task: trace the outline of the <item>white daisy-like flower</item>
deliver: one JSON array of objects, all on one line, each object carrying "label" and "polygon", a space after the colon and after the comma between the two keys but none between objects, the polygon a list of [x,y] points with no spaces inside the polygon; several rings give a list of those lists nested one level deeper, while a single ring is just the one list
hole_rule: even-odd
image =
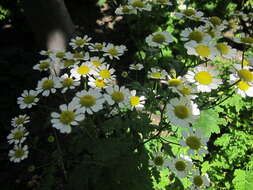
[{"label": "white daisy-like flower", "polygon": [[62,86],[58,78],[51,76],[47,77],[42,78],[40,81],[39,81],[36,89],[38,93],[41,93],[42,91],[42,96],[49,96],[50,93],[55,93],[57,88],[61,88]]},{"label": "white daisy-like flower", "polygon": [[102,89],[112,85],[117,82],[114,82],[114,80],[102,79],[104,78],[98,77],[89,77],[88,80],[88,85],[93,88]]},{"label": "white daisy-like flower", "polygon": [[153,33],[148,36],[147,36],[145,40],[148,45],[152,47],[160,47],[164,45],[168,45],[169,43],[173,42],[173,36],[169,33],[165,31],[161,31],[163,32],[157,32]]},{"label": "white daisy-like flower", "polygon": [[133,14],[137,14],[137,10],[135,9],[130,5],[123,5],[119,7],[115,10],[115,14],[118,15]]},{"label": "white daisy-like flower", "polygon": [[235,42],[248,45],[251,46],[253,46],[253,37],[248,35],[244,33],[242,33],[241,32],[240,37],[236,37],[232,38]]},{"label": "white daisy-like flower", "polygon": [[104,61],[106,60],[103,58],[96,57],[92,57],[91,56],[90,61],[96,68],[101,66],[101,65],[106,63]]},{"label": "white daisy-like flower", "polygon": [[187,50],[187,54],[191,55],[195,55],[200,57],[201,58],[207,58],[213,60],[215,59],[218,54],[217,49],[211,43],[207,42],[197,43],[195,41],[192,41],[185,43],[184,46]]},{"label": "white daisy-like flower", "polygon": [[151,157],[152,157],[149,161],[149,165],[153,167],[155,167],[160,170],[168,167],[169,163],[169,161],[166,157],[164,153],[160,152],[154,152]]},{"label": "white daisy-like flower", "polygon": [[126,48],[124,45],[116,46],[112,44],[109,44],[101,50],[106,53],[103,54],[103,56],[107,56],[111,59],[115,58],[119,60],[119,57],[122,56],[127,49]]},{"label": "white daisy-like flower", "polygon": [[131,107],[132,110],[134,108],[138,110],[143,108],[145,103],[146,98],[143,96],[136,96],[136,90],[133,90],[129,93],[131,93],[129,100],[129,104]]},{"label": "white daisy-like flower", "polygon": [[195,130],[195,132],[192,128],[188,128],[187,130],[182,131],[182,134],[183,138],[180,142],[180,145],[184,147],[188,147],[188,154],[193,156],[193,155],[197,154],[200,155],[204,155],[208,153],[207,148],[206,146],[209,139],[204,137],[202,132],[198,130]]},{"label": "white daisy-like flower", "polygon": [[180,35],[181,36],[181,40],[186,41],[195,41],[197,43],[206,42],[204,41],[209,41],[211,40],[211,36],[206,33],[201,29],[203,28],[194,28],[194,30],[191,29],[191,28],[187,28],[183,30]]},{"label": "white daisy-like flower", "polygon": [[210,180],[207,174],[201,175],[200,174],[199,170],[195,171],[194,171],[191,178],[190,179],[191,182],[193,183],[191,187],[191,190],[200,190],[205,189],[210,186]]},{"label": "white daisy-like flower", "polygon": [[184,81],[181,76],[177,77],[172,77],[169,75],[167,75],[166,78],[166,80],[162,80],[161,83],[163,83],[167,85],[168,85],[168,87],[172,89],[173,93],[174,91],[174,89],[184,82]]},{"label": "white daisy-like flower", "polygon": [[17,127],[11,130],[11,132],[7,137],[8,143],[10,144],[14,143],[15,144],[20,144],[24,142],[26,138],[26,136],[30,133],[24,128],[26,127],[20,126],[22,127]]},{"label": "white daisy-like flower", "polygon": [[192,161],[190,157],[185,155],[180,155],[180,156],[169,160],[169,164],[168,165],[170,170],[174,172],[176,176],[178,176],[180,178],[185,178],[189,173],[193,166],[193,165]]},{"label": "white daisy-like flower", "polygon": [[30,108],[35,105],[36,105],[39,100],[38,96],[37,98],[38,93],[37,91],[31,90],[27,91],[29,90],[24,90],[20,97],[17,100],[17,104],[19,105],[20,109]]},{"label": "white daisy-like flower", "polygon": [[165,70],[162,70],[159,68],[152,67],[150,72],[149,70],[148,72],[148,78],[155,79],[165,79],[168,74]]},{"label": "white daisy-like flower", "polygon": [[106,43],[104,41],[103,43],[99,43],[91,44],[88,46],[90,51],[93,52],[97,52],[102,51],[103,48],[106,47]]},{"label": "white daisy-like flower", "polygon": [[85,61],[89,60],[90,55],[89,54],[88,52],[83,53],[85,52],[76,52],[72,54],[73,56],[72,60],[73,59],[77,61]]},{"label": "white daisy-like flower", "polygon": [[42,60],[37,64],[33,66],[33,68],[34,70],[45,71],[49,70],[51,65],[51,60],[49,59],[45,59],[47,60]]},{"label": "white daisy-like flower", "polygon": [[189,127],[189,125],[199,118],[200,111],[199,110],[196,104],[194,103],[186,97],[181,97],[178,99],[179,98],[174,98],[170,100],[169,104],[166,105],[166,113],[168,118],[171,122],[174,125],[184,127]]},{"label": "white daisy-like flower", "polygon": [[27,158],[28,156],[28,146],[26,145],[23,146],[20,144],[16,145],[15,144],[13,150],[10,150],[8,156],[9,154],[10,160],[11,162],[18,163]]},{"label": "white daisy-like flower", "polygon": [[38,53],[40,53],[40,55],[48,56],[53,53],[51,50],[42,50]]},{"label": "white daisy-like flower", "polygon": [[60,60],[64,58],[66,54],[66,52],[61,50],[52,50],[52,53],[49,54],[49,58],[54,61],[55,60]]},{"label": "white daisy-like flower", "polygon": [[188,7],[187,9],[185,6],[185,9],[181,9],[180,12],[176,12],[174,13],[177,18],[181,19],[182,17],[186,17],[193,20],[201,20],[204,14],[202,13],[204,12],[198,11],[193,8]]},{"label": "white daisy-like flower", "polygon": [[206,24],[207,25],[212,27],[213,28],[220,29],[218,30],[222,31],[227,28],[228,22],[225,20],[223,20],[217,16],[211,16],[213,17],[205,18],[204,21]]},{"label": "white daisy-like flower", "polygon": [[52,127],[56,128],[56,129],[60,130],[61,133],[70,133],[72,129],[71,127],[80,124],[77,122],[83,121],[85,117],[84,116],[84,115],[79,108],[78,110],[78,105],[74,102],[70,102],[68,105],[64,104],[59,106],[60,110],[60,113],[54,112],[51,113],[52,120],[51,118]]},{"label": "white daisy-like flower", "polygon": [[201,30],[209,35],[214,41],[214,39],[217,40],[221,38],[223,38],[222,31],[222,27],[218,26],[215,28],[212,27],[212,26],[205,24],[207,25],[203,25],[197,28],[200,30]]},{"label": "white daisy-like flower", "polygon": [[63,88],[61,92],[64,93],[69,89],[74,89],[78,86],[80,85],[80,81],[77,79],[72,79],[74,78],[67,76],[69,75],[65,73],[65,74],[60,77],[60,81],[62,85],[62,89]]},{"label": "white daisy-like flower", "polygon": [[116,103],[118,104],[120,108],[122,108],[126,106],[128,104],[129,100],[130,93],[129,89],[125,88],[124,86],[120,87],[117,85],[113,86],[111,86],[106,88],[105,91],[106,89],[107,94],[104,94],[104,97],[106,101],[107,101],[109,105],[112,105]]},{"label": "white daisy-like flower", "polygon": [[16,117],[14,117],[11,121],[11,125],[14,127],[21,127],[25,124],[30,122],[30,116],[29,116],[25,114],[24,115],[20,115]]},{"label": "white daisy-like flower", "polygon": [[79,64],[79,61],[75,61],[74,59],[65,59],[61,61],[61,62],[63,66],[63,68],[73,68],[74,66]]},{"label": "white daisy-like flower", "polygon": [[197,95],[193,95],[197,93],[197,89],[193,86],[188,85],[190,84],[183,83],[179,85],[179,87],[178,85],[176,89],[178,93],[180,96],[184,96],[190,99],[194,99],[197,98]]},{"label": "white daisy-like flower", "polygon": [[83,77],[90,76],[95,74],[95,66],[89,62],[88,61],[83,63],[80,66],[76,65],[75,67],[70,70],[71,74],[71,77],[73,77],[79,80],[80,80],[82,76]]},{"label": "white daisy-like flower", "polygon": [[116,76],[114,75],[115,69],[109,67],[111,66],[108,64],[102,64],[101,66],[95,69],[95,71],[94,76],[97,77],[98,77],[104,80],[114,80]]},{"label": "white daisy-like flower", "polygon": [[233,65],[233,71],[236,71],[234,72],[233,73],[234,77],[240,79],[245,82],[249,84],[249,85],[253,85],[253,72],[251,71],[253,68],[253,67],[249,66],[243,66],[242,68],[241,64],[237,64]]},{"label": "white daisy-like flower", "polygon": [[92,39],[86,35],[85,36],[81,38],[82,37],[77,36],[76,38],[70,40],[72,41],[68,44],[74,49],[79,48],[83,48],[84,46],[89,45],[89,41]]},{"label": "white daisy-like flower", "polygon": [[210,66],[205,67],[207,66],[200,65],[200,66],[195,67],[193,71],[188,71],[186,75],[185,76],[186,80],[196,85],[198,91],[201,92],[211,92],[212,89],[217,89],[222,82],[222,80],[217,78],[218,74],[219,74],[218,70],[215,70],[215,68]]},{"label": "white daisy-like flower", "polygon": [[136,64],[130,64],[129,69],[132,70],[142,70],[144,68],[143,64],[138,63]]},{"label": "white daisy-like flower", "polygon": [[133,8],[138,10],[140,11],[144,10],[147,11],[151,11],[152,8],[150,4],[149,4],[144,0],[128,0],[128,4],[132,6]]},{"label": "white daisy-like flower", "polygon": [[237,50],[235,49],[234,49],[225,42],[221,42],[223,43],[217,43],[215,46],[218,51],[219,55],[225,58],[230,59],[234,59],[232,58],[236,57]]},{"label": "white daisy-like flower", "polygon": [[249,97],[253,97],[253,85],[250,85],[245,81],[240,80],[235,74],[230,74],[230,84],[235,84],[236,92],[236,93],[240,95],[244,98],[247,96]]},{"label": "white daisy-like flower", "polygon": [[151,0],[152,2],[152,3],[160,5],[172,5],[171,0]]},{"label": "white daisy-like flower", "polygon": [[104,101],[105,101],[103,96],[100,92],[100,90],[96,89],[89,89],[88,91],[84,90],[80,92],[77,92],[75,97],[73,98],[72,102],[73,102],[78,105],[79,110],[83,113],[87,112],[89,114],[93,114],[94,112],[98,112],[98,111],[103,109],[103,105]]}]

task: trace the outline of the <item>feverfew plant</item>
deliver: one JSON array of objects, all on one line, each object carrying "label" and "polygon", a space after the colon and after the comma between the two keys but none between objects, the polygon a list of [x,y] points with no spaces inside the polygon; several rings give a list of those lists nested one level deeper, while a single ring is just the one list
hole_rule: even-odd
[{"label": "feverfew plant", "polygon": [[[153,31],[142,39],[132,39],[143,46],[138,48],[134,60],[127,65],[128,71],[124,71],[125,75],[118,75],[121,62],[121,58],[127,58],[125,54],[128,49],[124,44],[120,45],[104,42],[95,42],[88,35],[78,36],[71,40],[69,44],[71,50],[67,52],[61,51],[41,51],[44,59],[33,67],[37,71],[43,72],[43,78],[39,80],[36,90],[26,90],[22,93],[17,102],[22,112],[28,112],[15,118],[11,121],[12,129],[7,138],[9,144],[15,146],[9,151],[10,162],[20,162],[28,157],[28,150],[30,139],[33,135],[26,126],[32,124],[36,113],[27,109],[37,111],[43,108],[46,113],[41,115],[45,123],[45,130],[55,135],[50,141],[56,143],[56,147],[51,157],[59,162],[58,169],[62,171],[65,180],[73,186],[75,177],[84,175],[88,178],[80,183],[94,187],[103,178],[115,176],[115,181],[110,185],[140,184],[138,180],[149,181],[149,177],[142,179],[144,172],[147,176],[155,173],[156,169],[169,171],[172,175],[172,179],[168,179],[169,183],[182,183],[186,188],[201,189],[209,187],[212,183],[208,176],[208,171],[201,173],[201,163],[209,153],[207,145],[210,135],[216,131],[210,127],[208,134],[201,125],[206,113],[209,109],[224,102],[227,98],[236,93],[245,98],[253,97],[253,77],[252,66],[246,65],[244,59],[253,44],[252,37],[247,34],[242,34],[231,39],[244,47],[241,58],[237,60],[238,50],[234,48],[223,35],[223,31],[227,28],[227,22],[215,16],[205,18],[204,13],[193,8],[181,6],[172,13],[173,19],[177,19],[195,22],[198,27],[192,26],[186,26],[178,34],[161,27],[157,31]],[[173,2],[162,0],[130,0],[116,9],[114,14],[123,15],[123,19],[136,19],[139,23],[147,16],[158,16],[152,13],[156,10],[170,9]],[[127,172],[134,175],[129,176],[133,181],[128,183],[123,174]],[[219,64],[220,60],[230,60],[228,65]],[[174,54],[179,44],[181,55]],[[147,148],[147,144],[156,142],[155,146]],[[59,74],[54,72],[54,68],[60,68]],[[84,174],[93,171],[92,175]],[[93,167],[99,172],[95,174]],[[134,74],[135,79],[131,78]]]}]

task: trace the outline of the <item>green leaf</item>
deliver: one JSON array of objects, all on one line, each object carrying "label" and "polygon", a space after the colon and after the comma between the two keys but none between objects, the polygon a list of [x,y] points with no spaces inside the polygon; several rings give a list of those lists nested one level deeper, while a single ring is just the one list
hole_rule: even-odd
[{"label": "green leaf", "polygon": [[248,171],[237,169],[236,171],[235,169],[234,175],[235,177],[232,182],[235,188],[235,190],[249,190],[253,189],[253,171]]}]

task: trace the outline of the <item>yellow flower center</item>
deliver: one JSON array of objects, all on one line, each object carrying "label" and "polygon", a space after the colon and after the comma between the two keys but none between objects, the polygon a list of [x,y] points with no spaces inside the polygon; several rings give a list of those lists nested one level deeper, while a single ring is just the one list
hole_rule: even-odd
[{"label": "yellow flower center", "polygon": [[90,72],[90,68],[88,66],[82,65],[77,69],[77,73],[81,75],[86,75]]},{"label": "yellow flower center", "polygon": [[56,57],[61,58],[63,58],[65,56],[65,52],[58,52],[57,54],[56,52]]},{"label": "yellow flower center", "polygon": [[203,85],[210,85],[208,84],[212,83],[213,78],[211,74],[209,72],[205,71],[201,71],[201,72],[196,73],[194,77],[197,82]]},{"label": "yellow flower center", "polygon": [[186,167],[186,165],[184,161],[177,161],[175,164],[175,168],[179,171],[185,171]]},{"label": "yellow flower center", "polygon": [[108,53],[112,56],[117,56],[118,54],[118,52],[116,48],[112,48],[108,50]]},{"label": "yellow flower center", "polygon": [[160,79],[161,77],[161,72],[152,72],[151,74],[151,78]]},{"label": "yellow flower center", "polygon": [[125,13],[129,13],[130,12],[130,8],[129,10],[128,6],[124,5],[126,6],[122,6],[122,12]]},{"label": "yellow flower center", "polygon": [[166,39],[164,35],[157,33],[159,34],[155,34],[152,38],[152,41],[160,44],[164,43]]},{"label": "yellow flower center", "polygon": [[24,117],[20,117],[15,120],[16,125],[20,125],[24,123],[26,120],[26,118]]},{"label": "yellow flower center", "polygon": [[184,12],[185,15],[187,16],[191,16],[196,14],[196,11],[194,9],[190,8],[188,10],[187,8]]},{"label": "yellow flower center", "polygon": [[168,85],[171,86],[175,87],[181,84],[182,82],[182,80],[175,78],[176,79],[172,79],[168,80]]},{"label": "yellow flower center", "polygon": [[73,60],[65,60],[64,63],[64,67],[69,67],[73,65],[74,65],[75,61]]},{"label": "yellow flower center", "polygon": [[224,43],[218,43],[216,46],[216,47],[221,54],[223,55],[227,55],[229,52],[229,47]]},{"label": "yellow flower center", "polygon": [[247,91],[250,87],[247,83],[243,81],[239,81],[236,85],[237,85],[239,89],[243,91]]},{"label": "yellow flower center", "polygon": [[104,47],[103,44],[98,43],[98,44],[95,45],[95,48],[98,50],[100,50]]},{"label": "yellow flower center", "polygon": [[17,148],[19,149],[15,150],[15,154],[14,154],[16,158],[22,158],[24,156],[25,152],[22,148]]},{"label": "yellow flower center", "polygon": [[89,107],[87,108],[94,106],[96,103],[96,99],[91,95],[84,95],[84,96],[80,98],[80,104],[85,107]]},{"label": "yellow flower center", "polygon": [[92,63],[95,67],[100,67],[101,65],[101,61],[97,60],[93,60]]},{"label": "yellow flower center", "polygon": [[179,91],[180,91],[181,94],[186,95],[190,95],[192,93],[191,89],[186,86],[182,86]]},{"label": "yellow flower center", "polygon": [[179,106],[175,106],[174,111],[174,112],[176,116],[177,117],[181,119],[185,119],[189,117],[190,116],[190,112],[188,108],[186,106],[182,105],[177,105]]},{"label": "yellow flower center", "polygon": [[215,16],[211,17],[209,20],[212,24],[216,26],[221,24],[222,22],[222,21],[219,17]]},{"label": "yellow flower center", "polygon": [[74,53],[73,57],[77,59],[81,59],[85,56],[81,53]]},{"label": "yellow flower center", "polygon": [[140,101],[140,98],[137,96],[131,96],[130,98],[130,102],[131,106],[134,106],[132,107],[139,105]]},{"label": "yellow flower center", "polygon": [[193,181],[194,184],[199,187],[203,185],[203,180],[201,176],[194,176]]},{"label": "yellow flower center", "polygon": [[191,148],[189,149],[197,150],[201,147],[201,143],[200,139],[196,136],[191,136],[187,138],[186,141],[186,145],[187,145]]},{"label": "yellow flower center", "polygon": [[34,102],[35,98],[35,96],[29,95],[23,98],[25,99],[23,100],[25,104],[30,104]]},{"label": "yellow flower center", "polygon": [[102,69],[99,73],[99,74],[103,79],[107,79],[111,78],[111,74],[109,70],[105,69],[103,71]]},{"label": "yellow flower center", "polygon": [[14,139],[17,140],[21,140],[24,135],[24,131],[16,131],[13,136]]},{"label": "yellow flower center", "polygon": [[167,3],[167,0],[155,0],[158,2],[162,4]]},{"label": "yellow flower center", "polygon": [[44,90],[48,90],[52,88],[53,88],[54,85],[54,81],[52,80],[45,80],[42,85],[42,87]]},{"label": "yellow flower center", "polygon": [[83,39],[78,39],[80,40],[76,40],[75,43],[77,46],[81,46],[85,44],[87,42]]},{"label": "yellow flower center", "polygon": [[95,85],[100,88],[102,88],[106,86],[106,84],[103,79],[98,79],[98,77],[95,81]]},{"label": "yellow flower center", "polygon": [[249,61],[245,59],[243,61],[243,66],[248,66],[249,65]]},{"label": "yellow flower center", "polygon": [[69,110],[64,110],[66,111],[62,111],[60,115],[60,122],[66,125],[69,125],[73,120],[74,122],[75,117],[75,113],[74,112]]},{"label": "yellow flower center", "polygon": [[197,31],[192,31],[189,35],[189,39],[192,40],[193,40],[199,43],[200,42],[203,40],[203,33],[199,31],[195,30]]},{"label": "yellow flower center", "polygon": [[238,71],[238,74],[241,79],[247,82],[249,82],[253,81],[253,73],[250,71],[246,69],[242,69]]},{"label": "yellow flower center", "polygon": [[132,5],[134,8],[144,8],[145,6],[145,5],[141,0],[137,0],[133,2]]},{"label": "yellow flower center", "polygon": [[63,87],[70,87],[73,83],[74,82],[72,78],[65,78],[62,82]]},{"label": "yellow flower center", "polygon": [[158,166],[162,166],[164,162],[164,160],[162,156],[156,156],[153,160],[154,164]]},{"label": "yellow flower center", "polygon": [[118,103],[124,101],[124,94],[123,93],[119,91],[116,91],[111,94],[113,95],[111,95],[113,100]]},{"label": "yellow flower center", "polygon": [[195,48],[195,49],[198,55],[199,54],[200,56],[207,57],[211,54],[211,50],[208,46],[204,45],[197,45]]},{"label": "yellow flower center", "polygon": [[47,69],[49,66],[49,62],[42,62],[39,64],[39,68],[42,70]]},{"label": "yellow flower center", "polygon": [[244,44],[245,43],[253,44],[253,38],[251,37],[242,37],[241,40]]}]

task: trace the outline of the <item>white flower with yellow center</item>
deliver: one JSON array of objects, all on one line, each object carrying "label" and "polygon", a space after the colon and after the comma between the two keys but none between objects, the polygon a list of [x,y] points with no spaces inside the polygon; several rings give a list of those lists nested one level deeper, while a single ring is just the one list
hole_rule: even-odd
[{"label": "white flower with yellow center", "polygon": [[14,127],[20,127],[25,126],[23,125],[30,122],[30,117],[25,114],[23,115],[19,115],[18,117],[14,117],[11,121],[11,125]]},{"label": "white flower with yellow center", "polygon": [[41,93],[42,91],[42,96],[49,96],[50,92],[53,93],[55,93],[57,88],[61,88],[61,84],[58,78],[51,76],[47,77],[44,77],[43,79],[39,81],[36,89],[38,93]]},{"label": "white flower with yellow center", "polygon": [[80,111],[80,112],[84,113],[86,112],[89,114],[93,114],[94,112],[98,112],[98,111],[103,109],[104,98],[100,92],[100,90],[96,89],[89,89],[88,91],[84,90],[76,93],[76,97],[73,98],[72,102],[74,102],[74,104],[77,104]]},{"label": "white flower with yellow center", "polygon": [[144,0],[128,0],[128,4],[132,6],[133,8],[138,10],[140,11],[144,10],[147,11],[151,11],[152,8],[151,5],[150,5]]},{"label": "white flower with yellow center", "polygon": [[152,155],[150,160],[149,161],[149,165],[153,167],[155,167],[160,170],[161,170],[168,167],[169,163],[169,160],[167,159],[165,154],[161,152],[154,152]]},{"label": "white flower with yellow center", "polygon": [[181,76],[177,77],[172,77],[169,75],[167,75],[166,78],[166,80],[162,80],[161,83],[167,84],[170,89],[172,89],[173,92],[175,92],[174,89],[175,89],[181,84],[184,82]]},{"label": "white flower with yellow center", "polygon": [[253,85],[251,85],[245,81],[241,80],[240,79],[236,74],[230,74],[230,84],[235,84],[236,92],[236,93],[240,95],[244,98],[247,96],[249,97],[253,97]]},{"label": "white flower with yellow center", "polygon": [[253,46],[253,36],[250,36],[244,33],[243,33],[239,35],[241,36],[239,37],[234,37],[233,39],[235,42],[251,46]]},{"label": "white flower with yellow center", "polygon": [[26,136],[30,133],[24,128],[26,127],[24,127],[20,126],[22,127],[17,127],[10,131],[12,132],[7,136],[8,143],[10,144],[14,143],[15,144],[20,144],[24,142],[26,138]]},{"label": "white flower with yellow center", "polygon": [[164,45],[168,45],[169,43],[173,42],[173,36],[169,33],[165,31],[161,31],[163,32],[157,32],[153,33],[148,36],[147,36],[145,40],[148,45],[152,47],[160,47]]},{"label": "white flower with yellow center", "polygon": [[145,103],[146,98],[143,96],[136,96],[136,90],[133,90],[129,93],[131,93],[129,100],[129,104],[131,107],[132,110],[134,108],[138,110],[143,108]]},{"label": "white flower with yellow center", "polygon": [[251,71],[253,68],[250,66],[243,66],[242,68],[241,64],[236,64],[234,65],[233,66],[233,71],[235,70],[234,76],[235,78],[239,78],[240,80],[245,82],[249,84],[249,85],[253,85],[253,72]]},{"label": "white flower with yellow center", "polygon": [[103,56],[107,56],[111,59],[115,58],[119,60],[119,57],[122,56],[127,49],[126,48],[124,45],[116,46],[112,44],[109,44],[101,50],[106,53],[103,54]]},{"label": "white flower with yellow center", "polygon": [[49,58],[52,60],[60,60],[64,58],[66,54],[66,52],[65,51],[57,50],[52,50],[50,54],[49,53]]},{"label": "white flower with yellow center", "polygon": [[28,146],[26,145],[23,146],[20,144],[16,145],[15,145],[13,149],[14,150],[10,150],[8,156],[9,154],[10,160],[11,162],[18,163],[27,158],[28,156]]},{"label": "white flower with yellow center", "polygon": [[89,54],[88,52],[84,53],[85,52],[76,52],[69,54],[68,58],[66,55],[66,59],[72,59],[76,61],[85,61],[89,60],[90,55]]},{"label": "white flower with yellow center", "polygon": [[73,59],[63,59],[65,60],[61,60],[63,61],[61,62],[63,66],[63,68],[72,68],[80,63],[78,62],[80,61],[76,61]]},{"label": "white flower with yellow center", "polygon": [[187,28],[183,30],[180,35],[181,36],[181,40],[184,41],[196,41],[194,42],[199,43],[209,41],[211,40],[211,36],[206,33],[200,28],[194,28],[194,30],[191,29],[191,28]]},{"label": "white flower with yellow center", "polygon": [[38,93],[37,91],[31,90],[27,91],[29,90],[24,90],[20,97],[17,100],[17,104],[19,104],[20,109],[30,108],[35,105],[36,105],[39,100],[38,96],[37,98]]},{"label": "white flower with yellow center", "polygon": [[118,15],[133,14],[137,14],[137,10],[135,9],[130,5],[123,5],[119,7],[115,10],[115,14]]},{"label": "white flower with yellow center", "polygon": [[184,44],[184,46],[187,50],[187,54],[191,55],[195,55],[200,57],[201,58],[207,58],[211,60],[214,60],[218,54],[217,49],[212,45],[208,42],[196,43],[195,41],[191,41]]},{"label": "white flower with yellow center", "polygon": [[76,38],[70,40],[72,41],[68,44],[74,49],[79,48],[83,48],[84,46],[89,45],[89,41],[92,39],[86,35],[85,36],[81,38],[82,37],[77,36]]},{"label": "white flower with yellow center", "polygon": [[166,109],[167,118],[168,118],[173,125],[184,127],[189,127],[189,125],[199,118],[200,111],[199,110],[196,104],[194,103],[186,97],[181,97],[178,99],[179,98],[174,98],[170,100],[169,104],[167,104]]},{"label": "white flower with yellow center", "polygon": [[117,82],[115,81],[110,79],[108,80],[109,79],[104,79],[100,77],[89,77],[88,80],[88,85],[93,88],[102,89],[112,85],[115,83]]},{"label": "white flower with yellow center", "polygon": [[207,26],[211,26],[212,28],[219,29],[221,31],[222,31],[227,28],[228,22],[226,20],[222,20],[222,19],[216,16],[211,16],[213,17],[205,18],[204,21],[205,22]]},{"label": "white flower with yellow center", "polygon": [[100,67],[96,68],[94,75],[96,77],[98,77],[104,80],[113,80],[115,79],[115,75],[113,75],[115,71],[115,69],[109,67],[111,66],[108,64],[102,64]]},{"label": "white flower with yellow center", "polygon": [[105,64],[104,60],[106,59],[103,58],[95,57],[91,57],[90,60],[91,63],[97,68],[101,66],[103,64]]},{"label": "white flower with yellow center", "polygon": [[72,129],[71,127],[73,126],[77,126],[79,123],[79,122],[84,120],[84,118],[85,118],[83,113],[80,112],[82,111],[78,109],[78,105],[73,102],[70,102],[68,105],[64,104],[59,106],[60,110],[60,113],[54,112],[51,113],[52,120],[51,118],[52,127],[56,128],[56,129],[60,130],[61,133],[70,133]]},{"label": "white flower with yellow center", "polygon": [[106,47],[106,43],[104,41],[103,43],[99,43],[91,44],[89,46],[89,50],[92,52],[97,52],[102,51],[103,48]]},{"label": "white flower with yellow center", "polygon": [[42,60],[37,64],[33,66],[34,71],[35,70],[44,71],[48,71],[50,69],[51,65],[52,64],[50,59],[45,59],[47,60]]},{"label": "white flower with yellow center", "polygon": [[106,88],[105,91],[106,89],[107,94],[104,94],[104,97],[106,101],[107,101],[109,105],[112,105],[116,103],[121,108],[125,107],[128,103],[129,101],[130,91],[126,88],[124,86],[120,87],[117,85],[113,86],[111,86]]},{"label": "white flower with yellow center", "polygon": [[65,74],[61,76],[60,79],[60,80],[62,87],[61,93],[65,93],[68,89],[74,89],[78,86],[80,85],[80,81],[77,79],[73,79],[73,78],[68,76],[68,74]]},{"label": "white flower with yellow center", "polygon": [[151,0],[154,4],[163,5],[172,5],[171,0]]},{"label": "white flower with yellow center", "polygon": [[205,25],[203,25],[197,28],[200,30],[201,30],[206,33],[210,36],[211,36],[212,39],[216,39],[217,40],[221,38],[223,38],[222,31],[222,27],[218,26],[215,28],[214,28],[211,26],[207,24]]},{"label": "white flower with yellow center", "polygon": [[190,84],[183,83],[176,87],[177,92],[180,96],[184,96],[190,99],[194,99],[198,96],[197,95],[193,95],[197,93],[197,89],[195,87],[188,85]]},{"label": "white flower with yellow center", "polygon": [[193,20],[201,20],[204,14],[202,13],[204,12],[198,11],[193,8],[187,7],[189,8],[184,7],[186,8],[180,10],[180,12],[176,12],[174,13],[177,18],[181,19],[182,17],[186,17]]},{"label": "white flower with yellow center", "polygon": [[215,46],[218,51],[218,54],[223,57],[228,59],[232,59],[236,57],[236,53],[237,53],[236,49],[234,49],[225,42],[221,42],[223,43],[217,43]]},{"label": "white flower with yellow center", "polygon": [[129,69],[132,70],[142,70],[144,68],[143,64],[138,63],[136,64],[130,64]]},{"label": "white flower with yellow center", "polygon": [[187,130],[182,131],[182,134],[183,138],[180,142],[181,146],[189,148],[188,149],[188,154],[193,156],[193,155],[197,154],[200,155],[204,155],[208,153],[207,148],[206,146],[209,139],[204,137],[202,133],[198,130],[195,131],[191,128],[190,128]]},{"label": "white flower with yellow center", "polygon": [[51,50],[50,50],[43,50],[39,52],[40,54],[41,55],[48,56],[53,53],[52,52]]},{"label": "white flower with yellow center", "polygon": [[222,84],[222,80],[217,78],[219,72],[212,67],[210,66],[197,66],[199,67],[195,67],[193,71],[188,71],[186,75],[185,76],[186,80],[187,80],[191,83],[195,84],[199,92],[211,92],[212,89],[217,89],[220,84]]},{"label": "white flower with yellow center", "polygon": [[191,176],[190,180],[192,183],[191,190],[200,190],[208,188],[210,185],[210,180],[207,174],[201,175],[198,169],[196,172],[195,170],[192,174],[192,178]]},{"label": "white flower with yellow center", "polygon": [[175,175],[179,177],[180,178],[185,178],[189,173],[193,166],[193,165],[192,161],[190,157],[185,155],[180,155],[180,156],[169,160],[169,164],[168,165],[170,170],[175,173]]},{"label": "white flower with yellow center", "polygon": [[162,69],[158,68],[153,67],[152,69],[151,67],[151,71],[148,71],[148,78],[155,79],[165,79],[168,74],[165,70],[160,70]]},{"label": "white flower with yellow center", "polygon": [[75,77],[74,78],[79,80],[82,78],[80,77],[85,77],[90,76],[95,74],[95,66],[89,62],[86,62],[82,63],[79,67],[78,65],[73,67],[70,71],[71,73],[71,77]]}]

